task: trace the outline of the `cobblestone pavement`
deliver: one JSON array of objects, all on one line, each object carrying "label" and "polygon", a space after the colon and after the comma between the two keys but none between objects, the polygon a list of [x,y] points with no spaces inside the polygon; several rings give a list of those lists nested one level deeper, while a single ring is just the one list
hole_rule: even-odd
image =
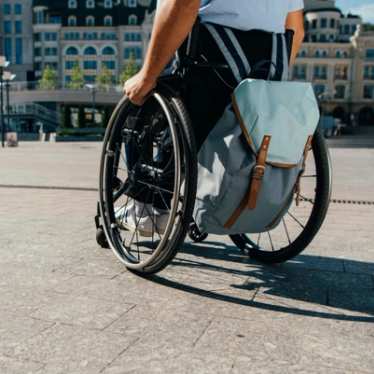
[{"label": "cobblestone pavement", "polygon": [[[0,150],[0,298],[0,373],[78,374],[168,373],[374,373],[374,205],[332,204],[325,225],[310,247],[294,260],[280,266],[264,266],[249,260],[227,240],[210,236],[204,244],[196,245],[187,241],[172,265],[151,280],[142,279],[126,271],[110,252],[96,247],[93,220],[95,209],[99,144],[48,144],[24,143],[17,149]],[[374,149],[332,149],[335,172],[335,199],[374,200]],[[31,186],[58,186],[66,189],[28,188]]]}]

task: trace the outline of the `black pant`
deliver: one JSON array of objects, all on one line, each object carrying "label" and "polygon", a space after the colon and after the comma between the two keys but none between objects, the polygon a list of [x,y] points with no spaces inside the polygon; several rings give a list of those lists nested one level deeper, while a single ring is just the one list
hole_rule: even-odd
[{"label": "black pant", "polygon": [[[186,89],[183,98],[190,116],[194,130],[198,149],[200,148],[208,135],[222,115],[225,109],[230,102],[232,92],[238,83],[229,69],[220,69],[216,71],[209,68],[191,68],[187,74],[186,79]],[[268,62],[271,60],[272,46],[272,34],[267,32],[256,30],[246,31],[234,30],[234,33],[238,40],[251,66],[255,66],[262,61]],[[197,55],[199,60],[203,62],[207,61],[211,63],[224,64],[226,63],[225,59],[208,30],[201,24],[199,32],[199,37],[197,49]],[[262,70],[255,71],[251,74],[251,78],[266,79],[269,73],[270,63],[265,63]]]}]

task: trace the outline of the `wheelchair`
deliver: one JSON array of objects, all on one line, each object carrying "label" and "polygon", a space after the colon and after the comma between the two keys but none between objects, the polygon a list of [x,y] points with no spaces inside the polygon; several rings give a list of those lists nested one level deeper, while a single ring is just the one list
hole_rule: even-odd
[{"label": "wheelchair", "polygon": [[[211,69],[226,68],[212,63],[200,62],[194,58],[194,47],[192,32],[182,59],[179,55],[179,68],[171,75],[160,78],[157,86],[142,107],[134,106],[125,96],[118,104],[109,121],[104,138],[100,164],[98,213],[95,218],[97,233],[96,239],[100,246],[111,249],[120,261],[131,271],[139,275],[144,276],[159,272],[169,264],[183,244],[187,235],[195,242],[202,242],[209,235],[200,232],[193,220],[193,214],[197,185],[197,152],[192,128],[188,113],[181,97],[185,78],[188,71],[197,67]],[[278,227],[266,233],[231,235],[231,241],[242,251],[247,253],[253,259],[267,263],[279,263],[289,260],[305,249],[315,237],[322,225],[327,213],[331,194],[331,163],[327,146],[321,133],[317,131],[314,136],[308,161],[300,181],[301,189],[295,188],[295,198]],[[152,222],[151,234],[146,235],[137,227],[132,231],[123,226],[118,218],[119,211],[141,197],[143,204],[143,211],[148,214]],[[162,231],[158,229],[156,213],[148,207],[156,206],[167,212],[167,222]],[[144,213],[140,211],[139,217],[135,219],[138,224]]]}]

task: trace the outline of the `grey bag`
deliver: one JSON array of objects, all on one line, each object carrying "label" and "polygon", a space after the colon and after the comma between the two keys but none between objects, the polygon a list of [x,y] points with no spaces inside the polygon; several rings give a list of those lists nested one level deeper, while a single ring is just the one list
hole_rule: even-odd
[{"label": "grey bag", "polygon": [[223,115],[205,141],[198,155],[198,185],[194,216],[195,221],[201,231],[219,235],[264,232],[275,228],[288,210],[299,187],[299,180],[305,166],[306,157],[311,145],[312,135],[317,127],[319,116],[318,107],[311,85],[303,83],[274,82],[246,79],[239,84],[233,95],[233,104],[228,106]]}]

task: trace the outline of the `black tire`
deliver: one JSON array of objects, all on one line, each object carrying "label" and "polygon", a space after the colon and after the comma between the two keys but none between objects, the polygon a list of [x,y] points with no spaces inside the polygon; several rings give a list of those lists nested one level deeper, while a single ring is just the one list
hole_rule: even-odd
[{"label": "black tire", "polygon": [[109,249],[110,247],[110,246],[106,238],[106,236],[103,228],[101,227],[99,227],[96,232],[96,238],[97,244],[101,247],[105,249]]},{"label": "black tire", "polygon": [[322,134],[316,131],[312,145],[313,154],[315,162],[316,176],[316,187],[313,208],[304,228],[296,238],[286,246],[274,251],[268,251],[262,250],[260,246],[250,239],[250,235],[234,235],[230,236],[235,245],[242,250],[247,251],[250,257],[261,262],[272,264],[277,263],[281,263],[291,259],[301,253],[312,241],[318,232],[325,219],[330,202],[332,185],[331,176],[331,162],[327,145]]},{"label": "black tire", "polygon": [[[179,210],[176,214],[177,219],[174,227],[166,230],[167,238],[161,240],[161,245],[156,248],[148,260],[143,263],[135,261],[124,249],[124,244],[120,243],[118,226],[116,228],[113,203],[114,189],[113,182],[116,177],[113,173],[113,157],[109,157],[107,153],[114,152],[113,144],[120,135],[123,123],[132,106],[127,99],[123,99],[116,108],[109,123],[104,140],[100,171],[100,210],[103,220],[106,237],[114,253],[127,268],[136,274],[144,276],[159,272],[171,262],[185,238],[192,218],[197,186],[197,168],[196,149],[193,133],[187,111],[181,101],[168,87],[164,86],[157,89],[152,97],[164,106],[172,119],[171,124],[175,142],[178,146],[178,151],[174,150],[175,155],[179,152],[179,156],[173,158],[180,160],[183,171],[183,183],[179,180],[180,184],[178,188],[183,189],[184,194],[174,199]],[[169,219],[168,226],[174,223]]]}]

